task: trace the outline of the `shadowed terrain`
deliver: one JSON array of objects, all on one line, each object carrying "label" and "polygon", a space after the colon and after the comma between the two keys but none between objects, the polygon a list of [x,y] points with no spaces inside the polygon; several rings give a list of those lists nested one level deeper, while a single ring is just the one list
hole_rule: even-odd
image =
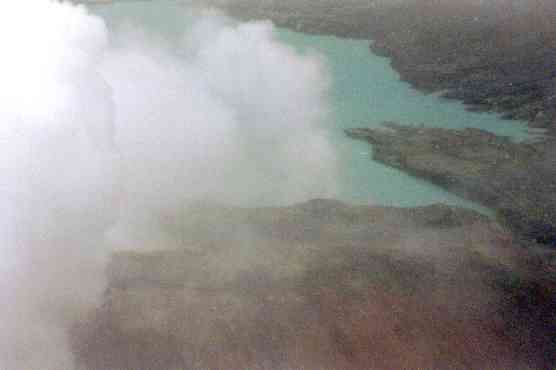
[{"label": "shadowed terrain", "polygon": [[[332,196],[338,178],[335,143],[324,129],[330,114],[327,68],[316,54],[298,52],[274,38],[272,25],[264,23],[234,25],[218,12],[193,11],[190,33],[171,36],[185,21],[181,2],[166,2],[169,7],[105,9],[106,20],[62,0],[19,0],[6,3],[0,19],[0,38],[4,51],[0,94],[8,103],[1,108],[2,123],[0,246],[0,364],[1,370],[365,369],[553,369],[555,362],[555,256],[552,233],[544,232],[516,240],[513,230],[542,214],[540,226],[551,219],[554,164],[549,138],[531,147],[477,131],[429,131],[442,138],[439,143],[418,132],[390,127],[409,141],[388,134],[381,139],[396,148],[407,144],[412,158],[401,160],[430,173],[447,161],[462,171],[447,173],[450,180],[478,172],[462,179],[476,197],[483,188],[503,199],[501,181],[516,187],[510,195],[527,211],[505,219],[512,231],[475,212],[439,205],[410,209],[353,206],[330,200],[297,201]],[[551,2],[526,2],[540,7],[514,8],[510,0],[450,2],[421,0],[366,2],[362,0],[294,2],[214,1],[242,18],[270,18],[297,31],[373,39],[373,51],[389,56],[402,78],[427,91],[441,90],[475,108],[502,111],[550,130],[554,97],[553,72]],[[280,208],[232,208],[214,204],[271,205],[291,204]],[[133,15],[143,21],[118,27],[113,21]],[[497,11],[510,4],[511,14]],[[430,149],[444,157],[431,157]]]},{"label": "shadowed terrain", "polygon": [[449,190],[497,210],[501,220],[520,236],[527,239],[550,245],[556,245],[556,191],[554,179],[556,178],[556,147],[554,139],[550,138],[538,143],[516,143],[504,137],[500,137],[482,130],[474,129],[456,130],[406,126],[388,122],[381,129],[356,129],[346,130],[350,137],[365,140],[374,146],[374,159],[389,166],[401,169],[415,176],[424,178]]},{"label": "shadowed terrain", "polygon": [[403,80],[424,91],[442,91],[446,97],[462,100],[472,109],[502,112],[508,118],[528,121],[534,126],[554,130],[556,87],[555,83],[556,41],[556,2],[548,0],[376,0],[372,1],[358,0],[339,1],[335,0],[196,0],[195,3],[215,5],[242,19],[271,19],[279,25],[303,32],[373,40],[371,48],[375,54],[391,57],[391,63]]},{"label": "shadowed terrain", "polygon": [[404,369],[545,369],[555,360],[550,331],[554,329],[554,255],[542,249],[524,249],[514,244],[509,234],[487,219],[473,212],[441,206],[410,209],[355,207],[334,201],[316,200],[285,208],[244,209],[202,206],[189,207],[181,214],[160,214],[161,223],[182,247],[148,252],[120,252],[114,255],[108,271],[110,281],[103,306],[73,329],[73,346],[82,370],[132,369]]}]

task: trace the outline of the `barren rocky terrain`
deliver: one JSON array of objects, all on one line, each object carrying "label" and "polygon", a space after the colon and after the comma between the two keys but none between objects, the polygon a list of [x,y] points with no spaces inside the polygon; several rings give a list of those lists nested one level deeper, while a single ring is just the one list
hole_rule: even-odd
[{"label": "barren rocky terrain", "polygon": [[246,209],[203,205],[187,207],[179,214],[160,214],[160,223],[179,248],[156,245],[151,252],[118,252],[112,258],[104,304],[73,327],[73,349],[81,370],[233,369],[552,369],[556,363],[556,255],[555,148],[553,139],[555,110],[554,3],[547,0],[529,1],[493,0],[489,1],[421,0],[394,1],[332,0],[313,1],[198,0],[221,7],[241,19],[267,19],[299,31],[372,40],[371,51],[388,57],[402,78],[425,92],[438,91],[467,103],[470,109],[493,110],[547,129],[547,137],[534,143],[516,143],[476,129],[456,130],[407,127],[391,124],[383,130],[357,129],[347,133],[374,145],[374,159],[428,180],[497,210],[500,217],[494,221],[474,212],[440,205],[409,209],[355,206],[329,200],[316,200],[287,207]]},{"label": "barren rocky terrain", "polygon": [[398,168],[420,178],[424,178],[451,191],[484,204],[498,211],[499,220],[523,238],[550,245],[556,245],[556,166],[555,158],[556,144],[551,138],[539,143],[515,143],[508,139],[477,129],[453,130],[448,129],[402,126],[392,123],[386,123],[382,129],[355,129],[346,131],[351,137],[368,141],[374,148],[374,159],[392,167]]},{"label": "barren rocky terrain", "polygon": [[556,63],[556,3],[549,0],[490,0],[486,1],[464,0],[434,0],[366,1],[306,0],[266,1],[244,0],[196,0],[202,4],[208,4],[223,8],[229,13],[243,19],[271,19],[279,25],[305,32],[373,40],[371,47],[375,53],[389,57],[393,66],[407,82],[424,91],[443,91],[446,97],[462,100],[472,109],[502,112],[508,118],[528,121],[534,126],[553,130],[556,111],[556,77],[554,67]]},{"label": "barren rocky terrain", "polygon": [[184,210],[184,214],[160,216],[170,234],[182,243],[182,248],[147,253],[121,252],[115,255],[109,269],[110,282],[104,305],[74,328],[74,349],[83,370],[133,369],[387,369],[548,369],[555,359],[551,336],[556,324],[554,301],[554,254],[547,250],[522,248],[497,224],[474,212],[440,206],[411,209],[356,207],[333,201],[315,200],[284,208],[243,209],[198,206]]}]

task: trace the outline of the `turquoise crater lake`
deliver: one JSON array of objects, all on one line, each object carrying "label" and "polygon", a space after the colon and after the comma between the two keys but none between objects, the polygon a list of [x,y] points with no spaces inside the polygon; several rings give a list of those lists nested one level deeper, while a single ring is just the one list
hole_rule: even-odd
[{"label": "turquoise crater lake", "polygon": [[[497,114],[468,112],[461,103],[444,99],[434,94],[423,94],[399,79],[399,75],[390,67],[388,59],[371,54],[369,47],[370,41],[352,40],[333,37],[308,35],[276,28],[276,37],[283,42],[292,46],[302,53],[319,53],[324,59],[332,78],[331,99],[333,119],[328,123],[327,129],[338,154],[341,169],[338,192],[334,197],[352,203],[407,207],[441,203],[473,208],[484,213],[490,213],[485,208],[456,196],[438,187],[372,161],[372,149],[368,144],[347,138],[344,133],[344,128],[359,127],[378,127],[382,121],[395,121],[399,123],[451,128],[475,127],[491,131],[499,135],[509,136],[519,139],[528,137],[527,126],[522,122],[502,120]],[[178,8],[185,6],[176,1],[157,1],[156,6],[150,2],[127,2],[93,6],[94,11],[108,20],[109,27],[116,20],[126,18],[155,30],[166,37],[170,37],[181,34],[187,21]]]}]

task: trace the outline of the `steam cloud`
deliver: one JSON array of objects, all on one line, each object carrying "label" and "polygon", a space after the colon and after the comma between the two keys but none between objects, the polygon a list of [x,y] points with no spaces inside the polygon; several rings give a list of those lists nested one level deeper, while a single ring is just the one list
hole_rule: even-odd
[{"label": "steam cloud", "polygon": [[220,15],[200,12],[180,37],[170,41],[130,22],[110,35],[104,22],[80,6],[46,0],[21,0],[4,3],[0,18],[0,41],[3,51],[0,72],[0,138],[4,152],[0,160],[0,239],[0,370],[55,370],[75,368],[66,333],[73,323],[97,305],[105,285],[104,270],[111,247],[156,247],[163,239],[155,221],[156,212],[199,200],[243,205],[280,204],[329,195],[334,188],[335,158],[321,126],[327,119],[327,80],[325,66],[317,56],[301,55],[275,40],[271,23],[235,24]]}]

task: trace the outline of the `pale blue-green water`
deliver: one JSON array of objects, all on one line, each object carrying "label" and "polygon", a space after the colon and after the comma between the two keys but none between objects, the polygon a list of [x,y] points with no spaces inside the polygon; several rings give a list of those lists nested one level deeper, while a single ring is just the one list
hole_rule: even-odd
[{"label": "pale blue-green water", "polygon": [[[367,203],[405,207],[430,204],[439,202],[473,208],[485,213],[490,213],[485,208],[449,193],[438,187],[372,161],[372,149],[368,144],[347,138],[342,130],[351,127],[378,127],[382,121],[396,121],[400,123],[452,128],[474,127],[488,130],[500,135],[510,136],[520,140],[528,136],[526,125],[521,122],[502,120],[497,114],[467,112],[462,104],[419,92],[406,83],[400,81],[398,74],[390,67],[388,59],[371,54],[368,41],[341,39],[333,37],[308,35],[277,28],[277,38],[294,47],[301,53],[316,52],[322,55],[332,78],[331,99],[333,117],[327,128],[340,160],[340,187],[335,197],[353,203]],[[157,30],[163,35],[180,33],[188,20],[180,16],[176,3],[171,1],[157,1],[156,6],[149,2],[121,3],[94,7],[95,11],[110,20],[124,17]]]},{"label": "pale blue-green water", "polygon": [[343,164],[342,170],[343,186],[339,198],[361,203],[370,201],[378,204],[404,207],[429,204],[439,202],[473,208],[485,212],[483,208],[445,191],[438,187],[410,176],[371,160],[372,150],[368,144],[347,138],[342,132],[343,128],[358,127],[378,127],[383,121],[394,121],[405,124],[452,128],[476,127],[491,131],[499,135],[509,136],[519,140],[529,137],[526,124],[522,122],[503,120],[498,114],[469,112],[461,103],[445,99],[433,94],[424,94],[401,81],[397,72],[391,68],[388,59],[370,53],[369,41],[341,39],[335,37],[307,35],[280,29],[279,38],[301,51],[314,50],[325,56],[333,81],[332,96],[334,120],[331,130]]}]

